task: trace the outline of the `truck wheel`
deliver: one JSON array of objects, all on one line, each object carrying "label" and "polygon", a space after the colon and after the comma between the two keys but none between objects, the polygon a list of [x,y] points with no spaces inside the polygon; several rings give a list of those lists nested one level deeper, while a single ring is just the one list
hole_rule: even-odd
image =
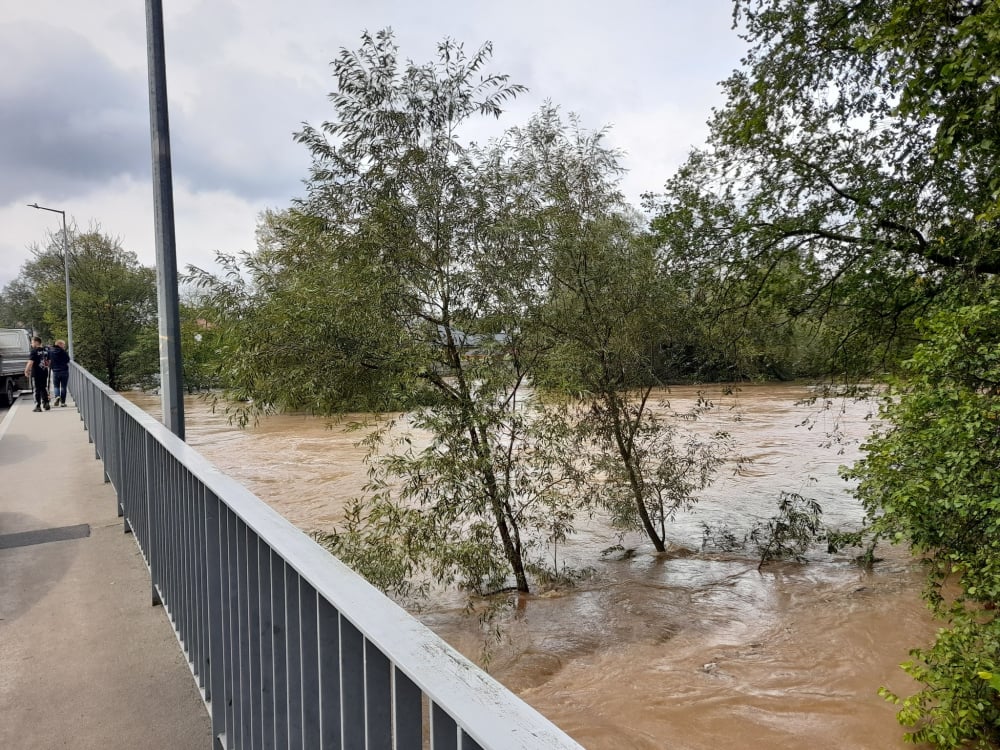
[{"label": "truck wheel", "polygon": [[0,407],[7,407],[12,406],[19,393],[15,388],[13,378],[6,378],[4,388],[0,393]]}]

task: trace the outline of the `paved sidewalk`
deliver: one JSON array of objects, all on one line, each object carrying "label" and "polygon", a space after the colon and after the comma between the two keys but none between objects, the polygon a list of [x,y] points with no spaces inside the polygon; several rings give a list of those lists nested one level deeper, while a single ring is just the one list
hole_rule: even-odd
[{"label": "paved sidewalk", "polygon": [[212,747],[210,724],[206,709],[162,607],[152,607],[148,572],[131,536],[125,534],[116,513],[114,489],[103,481],[102,463],[97,460],[74,404],[35,414],[29,395],[23,395],[0,420],[0,748],[7,750],[114,750],[121,749],[208,750]]}]

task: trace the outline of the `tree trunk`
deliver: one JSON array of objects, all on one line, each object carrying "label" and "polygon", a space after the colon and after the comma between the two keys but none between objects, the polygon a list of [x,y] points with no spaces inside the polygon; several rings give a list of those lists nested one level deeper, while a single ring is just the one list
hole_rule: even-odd
[{"label": "tree trunk", "polygon": [[618,398],[618,393],[607,393],[606,400],[612,415],[612,420],[615,439],[621,458],[625,466],[629,478],[629,482],[640,520],[647,535],[654,545],[657,552],[665,552],[665,546],[663,538],[658,534],[651,520],[644,501],[642,485],[639,475],[633,462],[634,453],[631,442],[626,440],[623,434],[623,417]]},{"label": "tree trunk", "polygon": [[[515,536],[519,536],[512,519],[508,522],[509,516],[501,499],[495,476],[490,463],[488,446],[480,438],[474,426],[469,426],[469,432],[470,438],[475,452],[483,458],[485,467],[482,471],[491,507],[503,545],[505,555],[514,574],[517,590],[524,593],[530,593],[519,540],[515,544]],[[513,526],[514,535],[511,534],[511,526]]]},{"label": "tree trunk", "polygon": [[501,539],[505,556],[515,577],[517,591],[529,594],[529,587],[522,554],[518,530],[512,514],[501,497],[492,465],[488,441],[479,432],[477,423],[473,416],[472,395],[463,370],[460,352],[452,334],[450,322],[445,318],[446,344],[450,360],[454,368],[458,387],[457,393],[452,392],[450,397],[459,399],[463,412],[462,418],[467,429],[473,450],[480,458],[484,468],[480,470],[490,505]]}]

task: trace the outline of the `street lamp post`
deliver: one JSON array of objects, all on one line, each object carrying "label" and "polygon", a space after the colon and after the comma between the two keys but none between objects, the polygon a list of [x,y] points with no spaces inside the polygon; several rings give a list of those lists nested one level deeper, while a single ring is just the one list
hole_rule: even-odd
[{"label": "street lamp post", "polygon": [[69,268],[69,253],[65,211],[46,207],[35,204],[27,204],[33,208],[60,214],[62,216],[63,236],[63,250],[66,308],[68,353],[72,360],[74,354],[71,304],[70,291]]},{"label": "street lamp post", "polygon": [[165,426],[181,440],[185,439],[182,360],[181,356],[175,232],[166,76],[162,0],[146,0],[147,40],[151,145],[157,271],[158,311],[159,315],[161,392],[163,420]]}]

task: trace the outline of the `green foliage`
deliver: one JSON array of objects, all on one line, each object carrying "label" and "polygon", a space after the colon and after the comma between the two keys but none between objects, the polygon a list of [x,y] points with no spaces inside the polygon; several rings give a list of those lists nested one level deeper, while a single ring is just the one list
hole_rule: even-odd
[{"label": "green foliage", "polygon": [[861,543],[863,533],[834,532],[822,526],[822,508],[817,501],[793,492],[781,491],[777,501],[777,513],[765,521],[755,521],[747,532],[740,537],[733,529],[725,527],[717,528],[703,522],[703,549],[710,549],[726,552],[732,552],[752,547],[758,559],[758,571],[769,562],[791,560],[801,563],[806,562],[805,554],[815,542],[826,538],[829,542],[827,552],[833,554],[841,546],[853,546]]},{"label": "green foliage", "polygon": [[899,112],[910,119],[933,122],[934,151],[940,160],[957,164],[970,173],[978,174],[992,192],[994,207],[987,209],[981,219],[992,219],[994,237],[1000,202],[1000,172],[997,168],[997,146],[1000,142],[1000,15],[1000,3],[990,0],[959,2],[952,0],[912,0],[908,2],[885,3],[881,24],[867,42],[858,42],[861,48],[870,48],[883,56],[890,78],[899,85]]},{"label": "green foliage", "polygon": [[21,275],[6,285],[0,294],[0,327],[13,328],[25,328],[40,336],[45,340],[52,340],[52,334],[45,320],[45,311],[32,283]]},{"label": "green foliage", "polygon": [[706,487],[728,448],[727,437],[720,434],[709,440],[696,440],[650,410],[649,400],[666,343],[686,324],[676,288],[662,270],[656,245],[640,232],[615,185],[619,168],[616,153],[604,145],[602,132],[587,134],[573,121],[567,129],[549,108],[513,135],[519,144],[525,183],[533,179],[546,205],[539,218],[539,231],[547,240],[546,268],[547,295],[538,308],[536,335],[544,342],[535,376],[536,385],[574,401],[578,465],[589,479],[591,502],[607,511],[617,529],[643,531],[659,552],[665,549],[666,526],[678,509],[692,505],[697,491]]},{"label": "green foliage", "polygon": [[[369,497],[354,501],[341,528],[324,538],[330,549],[380,587],[401,596],[413,596],[416,581],[458,586],[481,596],[508,589],[511,569],[506,545],[493,518],[492,502],[498,497],[510,519],[510,529],[519,559],[539,578],[553,580],[565,575],[555,557],[550,565],[546,555],[573,530],[576,476],[566,457],[572,455],[570,431],[558,410],[521,410],[505,416],[503,428],[489,431],[490,468],[495,484],[490,494],[483,491],[482,473],[469,470],[482,460],[483,451],[470,437],[459,409],[448,404],[411,413],[405,426],[390,422],[374,433],[368,443],[383,450],[370,456]],[[421,445],[420,432],[431,435],[429,444]]]},{"label": "green foliage", "polygon": [[[155,271],[141,265],[133,252],[126,250],[114,239],[95,230],[85,233],[71,234],[69,271],[74,334],[74,356],[79,363],[115,390],[148,381],[159,366],[157,353]],[[47,248],[33,248],[33,258],[25,263],[17,280],[5,289],[3,297],[16,321],[35,326],[36,330],[55,338],[67,338],[63,249],[62,239],[53,236]],[[41,321],[36,320],[40,311]]]},{"label": "green foliage", "polygon": [[825,371],[865,377],[889,370],[908,355],[917,339],[913,324],[947,296],[975,286],[978,276],[1000,270],[998,199],[995,103],[1000,59],[996,37],[996,1],[957,3],[946,0],[886,0],[849,4],[834,0],[752,0],[737,2],[736,19],[750,45],[744,66],[724,82],[728,103],[714,114],[710,146],[693,157],[648,205],[658,211],[653,230],[674,248],[674,265],[692,277],[691,287],[708,300],[704,308],[723,334],[745,322],[749,335],[737,336],[725,361],[750,371],[769,370],[767,338],[811,352],[807,361],[824,354]]},{"label": "green foliage", "polygon": [[806,255],[797,252],[781,253],[765,260],[759,252],[755,257],[747,246],[751,241],[731,188],[723,188],[726,178],[714,156],[696,152],[669,183],[663,196],[647,196],[647,207],[657,213],[651,224],[652,234],[658,244],[664,278],[670,279],[673,318],[682,324],[672,325],[662,344],[656,367],[657,376],[669,382],[799,378],[826,375],[830,370],[830,353],[836,351],[845,331],[843,315],[830,310],[826,316],[812,313],[804,300],[816,276],[816,264]]},{"label": "green foliage", "polygon": [[[337,117],[318,128],[306,125],[298,137],[314,158],[306,198],[289,211],[264,217],[257,254],[224,260],[225,279],[191,271],[212,302],[205,316],[219,331],[224,383],[240,404],[236,417],[245,421],[262,409],[304,409],[319,414],[416,408],[413,418],[433,436],[429,449],[373,454],[373,493],[330,541],[345,558],[359,561],[384,585],[416,569],[478,590],[496,587],[510,576],[518,590],[528,591],[526,557],[536,534],[559,539],[572,521],[574,499],[532,489],[545,475],[524,454],[536,409],[524,392],[542,342],[530,332],[531,313],[543,288],[544,212],[559,196],[543,196],[526,176],[524,140],[514,136],[483,149],[459,141],[460,128],[475,116],[499,116],[501,105],[524,89],[485,71],[491,52],[488,43],[468,57],[460,44],[441,42],[436,61],[421,65],[400,61],[391,32],[364,35],[358,51],[344,51],[333,64],[337,89],[330,95]],[[381,534],[400,541],[394,550],[378,541]]]},{"label": "green foliage", "polygon": [[[148,342],[156,328],[155,270],[140,265],[135,254],[120,247],[116,241],[95,232],[78,236],[73,242],[70,276],[76,359],[93,374],[114,389],[121,389],[132,385],[159,369],[158,358],[129,356],[141,345],[144,338]],[[47,310],[56,311],[64,329],[63,305],[56,301],[58,295],[46,303]],[[59,333],[60,323],[52,327]]]},{"label": "green foliage", "polygon": [[709,550],[727,553],[745,549],[746,545],[746,537],[740,537],[733,529],[726,526],[714,526],[706,522],[701,522],[702,534],[702,542],[701,547],[702,551]]},{"label": "green foliage", "polygon": [[846,476],[861,480],[856,492],[875,521],[875,528],[885,536],[909,541],[917,552],[929,556],[932,593],[935,597],[945,579],[954,572],[968,597],[979,602],[1000,602],[1000,527],[997,520],[1000,501],[996,494],[1000,479],[1000,299],[939,314],[925,325],[927,341],[918,347],[903,369],[906,376],[886,398],[879,415],[887,426],[877,429],[865,446],[866,456]]},{"label": "green foliage", "polygon": [[854,558],[858,565],[866,569],[871,570],[876,562],[882,561],[874,553],[881,538],[878,533],[874,533],[870,528],[864,526],[861,530],[848,531],[837,529],[827,529],[826,536],[828,554],[835,554],[846,548],[856,548],[862,551]]},{"label": "green foliage", "polygon": [[[325,415],[349,410],[378,411],[406,405],[405,389],[413,387],[416,374],[401,365],[401,330],[393,324],[388,310],[378,310],[366,294],[377,294],[379,281],[370,273],[370,285],[352,269],[336,271],[338,261],[328,242],[319,240],[311,220],[294,211],[266,217],[263,229],[276,231],[276,239],[270,240],[256,253],[217,258],[224,274],[219,277],[191,268],[187,277],[203,292],[187,325],[209,342],[215,358],[206,376],[226,386],[228,407],[240,424],[246,424],[262,412],[293,410]],[[208,353],[201,344],[186,351]]]},{"label": "green foliage", "polygon": [[363,575],[371,583],[386,592],[390,592],[403,599],[425,595],[428,588],[428,581],[419,581],[409,531],[421,521],[419,512],[404,508],[394,503],[355,499],[346,505],[344,521],[339,528],[329,532],[316,530],[312,536],[332,553]]},{"label": "green foliage", "polygon": [[[932,649],[914,651],[915,660],[903,667],[926,687],[903,702],[899,721],[914,728],[912,738],[948,748],[959,747],[965,740],[984,743],[1000,741],[1000,707],[993,684],[976,676],[979,671],[995,672],[1000,654],[999,627],[994,608],[1000,599],[1000,447],[1000,300],[990,297],[981,303],[941,312],[925,323],[925,340],[904,367],[905,377],[886,398],[879,413],[884,423],[865,444],[866,456],[846,476],[859,480],[857,494],[869,512],[875,531],[891,539],[908,542],[926,560],[928,575],[927,597],[937,614],[947,620],[949,627],[941,630]],[[957,584],[958,598],[948,597],[947,583]]]},{"label": "green foliage", "polygon": [[901,665],[908,674],[926,687],[914,695],[903,698],[884,688],[878,692],[885,699],[901,707],[897,717],[902,725],[913,728],[904,737],[914,743],[929,742],[935,747],[950,750],[972,747],[990,750],[1000,742],[1000,680],[996,673],[1000,660],[1000,621],[992,616],[982,618],[958,605],[953,611],[948,627],[939,630],[931,648],[911,650],[912,660]]},{"label": "green foliage", "polygon": [[747,536],[747,540],[756,550],[759,556],[758,570],[770,561],[793,559],[800,562],[805,560],[804,555],[810,545],[821,535],[822,527],[821,521],[822,511],[820,504],[813,499],[804,497],[796,493],[782,492],[778,501],[778,513],[766,522],[758,522],[753,525]]},{"label": "green foliage", "polygon": [[217,326],[201,315],[206,306],[206,302],[195,296],[189,300],[181,302],[179,310],[181,349],[185,387],[188,393],[222,387],[222,373],[227,365],[222,357],[222,352],[220,344],[221,334]]},{"label": "green foliage", "polygon": [[648,407],[649,389],[636,399],[627,399],[627,393],[609,390],[594,397],[577,422],[578,455],[582,456],[596,482],[591,490],[593,502],[609,512],[612,525],[622,531],[635,530],[644,532],[658,551],[665,551],[667,526],[679,510],[690,509],[697,501],[697,493],[710,485],[718,468],[731,456],[733,447],[729,434],[719,432],[705,438],[683,430],[675,422],[660,416]]}]

